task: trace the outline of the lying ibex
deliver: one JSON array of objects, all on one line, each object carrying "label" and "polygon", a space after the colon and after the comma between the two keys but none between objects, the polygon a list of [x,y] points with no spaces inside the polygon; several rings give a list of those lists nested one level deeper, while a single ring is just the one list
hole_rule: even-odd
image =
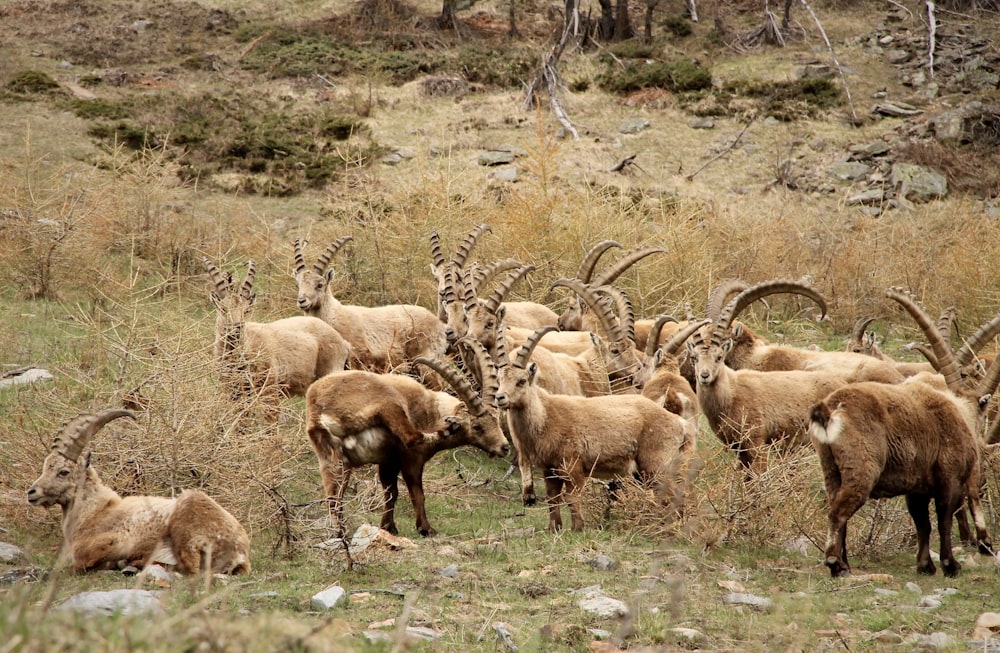
[{"label": "lying ibex", "polygon": [[991,552],[991,546],[980,504],[978,422],[1000,378],[1000,368],[994,364],[986,377],[971,391],[961,385],[958,360],[924,309],[907,293],[893,287],[885,294],[902,305],[919,324],[933,349],[939,374],[921,373],[900,384],[858,383],[835,391],[812,407],[810,432],[823,469],[829,507],[829,520],[825,562],[834,577],[851,573],[846,551],[846,523],[868,499],[906,495],[907,508],[915,524],[918,540],[917,571],[926,574],[936,573],[930,554],[929,501],[934,499],[940,537],[940,558],[946,576],[956,576],[961,568],[953,554],[951,542],[953,515],[967,497],[980,551]]},{"label": "lying ibex", "polygon": [[514,361],[500,368],[500,390],[496,397],[498,407],[506,410],[512,438],[522,464],[540,467],[545,471],[546,494],[549,507],[549,530],[556,531],[562,528],[561,504],[569,504],[573,531],[582,531],[581,497],[588,477],[625,477],[636,475],[655,489],[663,501],[671,484],[683,481],[682,467],[696,446],[696,425],[637,395],[615,395],[600,397],[580,397],[552,395],[537,386],[537,364],[528,362],[539,339],[533,337],[519,350]]},{"label": "lying ibex", "polygon": [[343,495],[352,470],[365,465],[376,464],[385,496],[381,527],[394,534],[398,533],[393,510],[398,497],[397,477],[401,472],[413,504],[417,531],[424,536],[436,534],[426,515],[422,476],[425,463],[439,451],[465,445],[476,446],[492,456],[508,456],[509,446],[500,427],[497,414],[492,405],[497,386],[496,373],[490,363],[482,360],[481,368],[486,370],[483,397],[478,396],[469,382],[451,364],[438,359],[417,358],[414,363],[429,366],[452,386],[459,398],[428,389],[412,378],[396,374],[379,374],[363,371],[347,371],[326,376],[312,385],[306,395],[307,410],[306,429],[317,457],[328,504],[338,536],[344,533]]},{"label": "lying ibex", "polygon": [[934,372],[935,368],[928,362],[917,362],[897,361],[882,351],[877,342],[875,331],[865,331],[876,318],[871,317],[857,319],[845,348],[845,351],[859,354],[867,355],[892,364],[905,378],[923,372]]},{"label": "lying ibex", "polygon": [[236,394],[238,390],[263,395],[278,393],[296,396],[304,395],[310,384],[319,377],[345,368],[351,347],[332,326],[315,317],[298,316],[265,323],[247,321],[256,296],[253,290],[255,272],[254,261],[248,261],[247,276],[238,288],[234,287],[232,275],[222,273],[209,259],[203,258],[213,285],[210,297],[217,310],[214,352],[223,381]]},{"label": "lying ibex", "polygon": [[202,491],[194,489],[185,490],[178,497],[130,496],[123,498],[102,482],[96,470],[90,466],[90,452],[83,453],[91,438],[109,421],[122,417],[135,418],[128,410],[107,410],[97,413],[83,413],[70,420],[56,438],[44,462],[42,474],[27,491],[29,504],[45,507],[61,506],[64,541],[60,558],[78,571],[115,569],[130,565],[141,567],[156,563],[173,566],[183,573],[248,573],[251,567],[248,535],[236,519]]},{"label": "lying ibex", "polygon": [[311,269],[306,268],[302,249],[305,243],[301,238],[294,241],[295,261],[294,276],[298,286],[298,306],[305,314],[319,318],[331,325],[350,343],[352,361],[361,367],[383,371],[408,363],[419,357],[433,357],[443,355],[447,348],[446,328],[435,315],[422,306],[401,304],[372,307],[342,304],[334,295],[330,285],[335,272],[327,267],[333,257],[351,237],[346,235],[330,244]]}]

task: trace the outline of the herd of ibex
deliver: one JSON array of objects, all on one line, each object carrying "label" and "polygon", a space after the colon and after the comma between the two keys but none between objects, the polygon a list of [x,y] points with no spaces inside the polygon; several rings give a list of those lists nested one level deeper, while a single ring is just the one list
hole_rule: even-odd
[{"label": "herd of ibex", "polygon": [[[952,520],[957,513],[963,537],[987,554],[992,550],[981,506],[980,462],[986,447],[1000,441],[999,402],[990,400],[1000,381],[1000,365],[980,351],[1000,333],[1000,314],[955,348],[952,342],[953,310],[946,310],[936,322],[909,293],[892,287],[885,295],[911,314],[927,340],[924,364],[895,362],[878,348],[867,317],[858,321],[845,352],[827,352],[770,343],[736,319],[753,302],[781,292],[806,296],[826,315],[825,298],[805,280],[723,281],[709,293],[705,316],[636,318],[628,295],[612,284],[632,265],[665,249],[650,247],[628,251],[599,273],[599,260],[619,243],[603,240],[585,253],[575,278],[555,279],[550,288],[572,293],[562,314],[540,303],[505,301],[511,288],[536,268],[509,258],[483,265],[470,260],[472,249],[490,227],[479,224],[447,259],[437,232],[431,233],[431,271],[439,287],[436,313],[418,305],[361,306],[342,304],[332,291],[332,260],[352,237],[337,238],[308,269],[301,238],[294,241],[294,273],[301,315],[267,323],[249,322],[254,276],[252,260],[240,286],[205,258],[217,312],[215,354],[224,387],[236,397],[305,396],[305,421],[337,534],[344,534],[343,495],[352,469],[375,464],[385,493],[381,528],[397,533],[394,513],[400,473],[410,494],[420,535],[435,534],[425,512],[422,476],[426,462],[439,451],[469,444],[497,457],[516,451],[524,503],[534,503],[533,469],[543,472],[551,531],[562,528],[561,505],[569,505],[573,531],[584,527],[579,501],[587,478],[635,477],[656,493],[666,517],[681,515],[702,418],[721,442],[734,452],[749,478],[766,470],[768,447],[811,443],[819,457],[830,510],[825,562],[834,576],[850,574],[845,547],[847,522],[868,499],[904,495],[918,535],[918,572],[935,573],[929,550],[931,499],[937,512],[942,567],[949,577],[960,571],[951,549]],[[165,562],[185,572],[250,570],[247,532],[227,511],[201,492],[189,491],[174,499],[120,497],[102,484],[83,452],[88,439],[123,410],[76,417],[57,439],[41,476],[27,493],[30,503],[63,507],[64,551],[77,569]],[[966,525],[963,504],[967,504],[975,534]]]}]

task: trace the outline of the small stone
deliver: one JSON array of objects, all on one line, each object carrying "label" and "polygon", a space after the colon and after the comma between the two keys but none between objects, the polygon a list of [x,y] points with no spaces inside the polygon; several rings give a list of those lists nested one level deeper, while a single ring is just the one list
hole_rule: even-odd
[{"label": "small stone", "polygon": [[933,596],[922,596],[918,602],[918,607],[930,609],[935,609],[940,607],[942,603],[939,599]]},{"label": "small stone", "polygon": [[700,631],[695,629],[683,627],[670,628],[670,632],[674,634],[678,642],[682,642],[686,644],[691,644],[700,645],[705,643],[707,639],[705,635]]},{"label": "small stone", "polygon": [[830,170],[830,175],[836,179],[843,181],[856,181],[865,178],[870,171],[870,167],[862,163],[857,162],[845,161],[834,165]]},{"label": "small stone", "polygon": [[898,592],[897,591],[883,588],[875,588],[874,590],[875,594],[888,597],[897,596]]},{"label": "small stone", "polygon": [[713,119],[708,117],[694,117],[689,119],[688,124],[691,129],[709,130],[715,128],[715,123]]},{"label": "small stone", "polygon": [[599,555],[589,561],[588,564],[594,568],[601,571],[607,571],[616,569],[618,567],[618,563],[611,558],[605,555]]},{"label": "small stone", "polygon": [[587,595],[578,602],[579,607],[585,611],[607,618],[615,618],[627,615],[629,612],[628,606],[622,601],[608,597],[598,592],[594,592]]},{"label": "small stone", "polygon": [[160,603],[157,593],[147,590],[134,590],[120,589],[118,590],[84,592],[71,597],[57,607],[57,611],[70,611],[95,616],[108,616],[117,614],[126,615],[158,615],[163,613],[163,609]]},{"label": "small stone", "polygon": [[877,633],[873,636],[873,640],[885,644],[899,644],[903,642],[903,637],[897,633],[888,630],[884,630]]},{"label": "small stone", "polygon": [[11,564],[17,564],[25,560],[25,553],[18,547],[8,543],[0,542],[0,563]]},{"label": "small stone", "polygon": [[442,569],[439,573],[442,577],[449,578],[454,578],[458,576],[459,570],[457,565],[451,564]]},{"label": "small stone", "polygon": [[650,121],[644,118],[632,118],[627,120],[619,126],[618,131],[623,134],[635,134],[650,128]]},{"label": "small stone", "polygon": [[333,585],[314,595],[311,599],[311,608],[316,611],[321,611],[328,610],[334,607],[348,595],[345,589],[338,585]]},{"label": "small stone", "polygon": [[907,582],[904,586],[905,590],[915,593],[922,593],[921,588],[916,583],[912,582]]},{"label": "small stone", "polygon": [[730,605],[744,605],[763,611],[769,610],[773,607],[773,603],[770,599],[747,593],[731,593],[722,597],[723,602]]}]

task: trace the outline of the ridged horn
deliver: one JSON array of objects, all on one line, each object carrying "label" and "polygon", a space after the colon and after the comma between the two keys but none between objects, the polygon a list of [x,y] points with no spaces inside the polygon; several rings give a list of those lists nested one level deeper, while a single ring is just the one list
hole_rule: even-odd
[{"label": "ridged horn", "polygon": [[525,368],[534,350],[538,343],[544,335],[552,331],[557,331],[557,327],[550,325],[546,325],[535,330],[522,345],[519,349],[512,364],[516,368],[521,369]]},{"label": "ridged horn", "polygon": [[473,272],[472,279],[473,288],[477,295],[479,294],[481,289],[492,281],[499,274],[506,271],[518,268],[524,264],[514,259],[504,259],[495,261],[484,267],[478,269]]},{"label": "ridged horn", "polygon": [[76,461],[93,436],[105,425],[112,420],[122,417],[128,417],[134,420],[136,416],[130,411],[119,409],[109,409],[96,413],[81,413],[67,422],[51,446],[51,450],[60,453],[68,459]]},{"label": "ridged horn", "polygon": [[203,262],[209,274],[209,276],[214,285],[216,293],[219,297],[225,297],[231,288],[231,279],[220,271],[207,257],[203,257]]},{"label": "ridged horn", "polygon": [[449,303],[457,301],[459,300],[455,286],[455,271],[449,266],[444,268],[444,289],[442,292],[442,301],[445,303]]},{"label": "ridged horn", "polygon": [[442,268],[446,262],[441,246],[440,237],[436,229],[433,229],[430,234],[430,239],[432,260],[435,266]]},{"label": "ridged horn", "polygon": [[968,365],[984,346],[1000,332],[1000,313],[984,324],[966,340],[956,353],[956,359],[961,366]]},{"label": "ridged horn", "polygon": [[595,286],[601,286],[611,284],[624,272],[641,260],[655,253],[666,253],[667,249],[660,247],[645,247],[632,250],[624,255],[611,266],[603,271],[595,278],[590,282]]},{"label": "ridged horn", "polygon": [[467,259],[478,240],[484,233],[492,231],[489,225],[485,224],[479,224],[467,234],[452,257],[451,261],[456,267],[461,268],[465,266]]},{"label": "ridged horn", "polygon": [[673,315],[660,315],[656,317],[650,328],[647,338],[644,354],[646,358],[652,357],[655,353],[659,345],[659,338],[663,327],[669,322],[678,323],[678,321]]},{"label": "ridged horn", "polygon": [[412,363],[423,365],[432,369],[440,375],[455,391],[457,395],[468,407],[471,413],[477,417],[483,415],[487,409],[467,378],[456,369],[452,364],[439,359],[420,357],[414,359]]},{"label": "ridged horn", "polygon": [[452,267],[454,275],[459,278],[461,282],[462,293],[461,297],[466,311],[472,311],[478,304],[478,298],[476,293],[470,280],[468,272],[460,268]]},{"label": "ridged horn", "polygon": [[694,334],[698,332],[704,326],[710,323],[712,320],[704,319],[691,321],[681,328],[662,345],[662,349],[668,354],[672,355],[676,355],[683,343]]},{"label": "ridged horn", "polygon": [[609,306],[601,302],[593,287],[577,279],[564,278],[553,282],[550,288],[561,286],[569,288],[575,292],[597,315],[605,331],[606,337],[613,341],[620,341],[624,339],[622,331]]},{"label": "ridged horn", "polygon": [[318,259],[313,269],[315,273],[321,276],[325,275],[330,262],[340,249],[348,242],[353,240],[353,236],[343,236],[332,242]]},{"label": "ridged horn", "polygon": [[731,297],[746,290],[750,287],[748,283],[740,279],[731,278],[723,280],[716,285],[709,294],[706,307],[706,316],[710,319],[717,320],[722,310]]},{"label": "ridged horn", "polygon": [[621,244],[613,240],[605,240],[598,243],[590,249],[581,262],[576,277],[579,280],[585,283],[589,283],[593,275],[594,270],[601,256],[609,249],[614,247],[621,248]]},{"label": "ridged horn", "polygon": [[252,296],[252,292],[256,269],[254,259],[249,259],[247,263],[247,274],[240,287],[241,294],[245,299],[250,300]]},{"label": "ridged horn", "polygon": [[627,294],[622,290],[616,287],[608,285],[595,288],[596,292],[600,294],[604,294],[611,298],[614,303],[617,310],[618,320],[619,325],[624,337],[634,342],[635,340],[635,315],[633,306],[631,301]]},{"label": "ridged horn", "polygon": [[[986,375],[977,386],[976,394],[980,396],[987,395],[994,395],[1000,382],[1000,364],[995,360],[990,367]],[[998,415],[998,421],[1000,421],[1000,415]]]},{"label": "ridged horn", "polygon": [[506,325],[501,322],[498,326],[496,338],[494,345],[493,359],[497,369],[503,368],[510,364],[510,361],[507,349],[506,330]]},{"label": "ridged horn", "polygon": [[903,346],[903,349],[909,351],[911,350],[916,351],[922,355],[936,370],[938,366],[937,358],[929,346],[924,343],[918,342],[912,342]]},{"label": "ridged horn", "polygon": [[855,323],[852,329],[851,336],[851,342],[859,342],[862,340],[869,325],[875,321],[876,317],[867,317],[863,318],[859,318]]},{"label": "ridged horn", "polygon": [[486,301],[486,308],[491,314],[496,314],[500,305],[504,300],[507,294],[515,283],[530,272],[536,269],[534,265],[523,265],[513,270],[495,287]]},{"label": "ridged horn", "polygon": [[956,320],[957,310],[955,306],[950,306],[943,309],[937,320],[936,327],[943,337],[949,348],[952,348],[953,327],[955,326]]},{"label": "ridged horn", "polygon": [[821,294],[809,285],[799,281],[778,279],[758,283],[737,294],[723,309],[720,313],[712,338],[714,344],[721,344],[723,333],[729,329],[733,320],[750,304],[766,296],[782,293],[790,293],[802,295],[814,300],[820,307],[825,317],[827,310],[826,302]]},{"label": "ridged horn", "polygon": [[297,238],[293,241],[294,255],[294,273],[297,275],[304,271],[306,266],[304,256],[303,249],[307,242],[307,241],[301,238]]},{"label": "ridged horn", "polygon": [[471,351],[477,362],[480,370],[482,381],[481,395],[483,402],[489,405],[493,405],[495,397],[499,390],[499,381],[496,366],[482,343],[472,338],[465,337],[459,340],[458,344],[463,345]]},{"label": "ridged horn", "polygon": [[920,327],[931,346],[936,361],[930,361],[937,371],[944,376],[948,388],[954,391],[959,390],[960,380],[960,369],[955,357],[943,335],[939,330],[926,310],[911,294],[901,288],[893,287],[886,290],[886,296],[900,304],[910,314]]}]

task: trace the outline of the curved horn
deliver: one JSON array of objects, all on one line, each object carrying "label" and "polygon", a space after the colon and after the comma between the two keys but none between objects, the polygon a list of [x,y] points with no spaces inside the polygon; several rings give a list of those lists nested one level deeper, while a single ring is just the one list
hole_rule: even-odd
[{"label": "curved horn", "polygon": [[903,350],[910,351],[916,351],[924,356],[924,357],[936,370],[938,366],[937,358],[929,346],[924,343],[918,342],[911,342],[903,346]]},{"label": "curved horn", "polygon": [[295,262],[294,273],[297,275],[305,270],[305,263],[303,249],[307,241],[301,238],[296,238],[293,243],[294,251],[294,264]]},{"label": "curved horn", "polygon": [[449,266],[444,269],[444,289],[442,292],[442,302],[449,303],[458,301],[458,297],[455,285],[454,270]]},{"label": "curved horn", "polygon": [[130,411],[118,409],[110,409],[95,413],[81,413],[67,422],[53,443],[51,449],[60,453],[68,459],[76,461],[92,437],[107,423],[120,417],[128,417],[134,420],[136,416]]},{"label": "curved horn", "polygon": [[518,268],[524,264],[514,259],[504,259],[495,261],[484,267],[476,270],[473,274],[472,281],[474,291],[478,294],[481,288],[492,281],[497,275],[505,271]]},{"label": "curved horn", "polygon": [[248,268],[246,277],[240,287],[240,293],[244,298],[249,300],[252,296],[252,290],[256,271],[254,259],[249,259],[247,263]]},{"label": "curved horn", "polygon": [[472,414],[478,417],[484,414],[487,409],[467,378],[458,371],[453,365],[442,360],[422,357],[414,358],[413,363],[427,366],[439,374],[455,391],[457,395],[468,407]]},{"label": "curved horn", "polygon": [[497,329],[496,339],[494,344],[493,357],[494,362],[498,370],[510,364],[510,360],[507,352],[506,325],[501,322]]},{"label": "curved horn", "polygon": [[436,229],[431,231],[430,237],[432,261],[433,261],[434,265],[440,268],[445,265],[446,261],[441,246],[440,237]]},{"label": "curved horn", "polygon": [[863,338],[866,330],[871,323],[875,321],[876,317],[869,317],[865,318],[859,318],[853,326],[850,338],[851,338],[852,342],[860,342]]},{"label": "curved horn", "polygon": [[581,262],[576,277],[579,280],[585,283],[589,283],[597,263],[603,254],[609,249],[615,247],[622,248],[621,244],[613,240],[605,240],[598,243],[590,249]]},{"label": "curved horn", "polygon": [[682,327],[662,345],[662,349],[668,354],[673,355],[677,354],[682,344],[702,327],[711,322],[709,319],[693,320]]},{"label": "curved horn", "polygon": [[607,337],[614,341],[620,341],[624,339],[621,328],[608,306],[601,301],[592,287],[577,279],[564,278],[553,282],[550,288],[554,288],[558,286],[563,286],[571,289],[598,315]]},{"label": "curved horn", "polygon": [[492,231],[489,225],[485,224],[479,224],[471,231],[467,235],[454,254],[451,261],[456,267],[460,268],[464,267],[468,257],[478,240],[484,233]]},{"label": "curved horn", "polygon": [[478,298],[470,280],[468,272],[460,268],[452,267],[453,274],[460,280],[462,291],[462,300],[466,311],[472,311],[478,304]]},{"label": "curved horn", "polygon": [[353,236],[344,236],[332,242],[318,259],[313,269],[315,273],[321,276],[325,274],[329,263],[339,250],[348,242],[353,240]]},{"label": "curved horn", "polygon": [[991,445],[1000,443],[1000,416],[997,416],[991,425],[985,439],[986,444]]},{"label": "curved horn", "polygon": [[939,331],[924,307],[909,293],[900,288],[894,287],[886,290],[886,296],[903,306],[920,327],[931,345],[936,360],[930,360],[931,364],[944,376],[948,388],[954,391],[959,388],[960,380],[960,371],[959,366],[942,333]]},{"label": "curved horn", "polygon": [[218,269],[207,257],[203,257],[203,262],[207,269],[211,280],[213,282],[216,292],[219,297],[225,297],[231,288],[231,280]]},{"label": "curved horn", "polygon": [[729,329],[733,320],[751,303],[766,296],[781,293],[792,293],[802,295],[814,300],[820,307],[824,316],[826,315],[827,307],[825,300],[820,293],[810,286],[800,281],[778,279],[759,283],[737,294],[725,307],[720,313],[713,335],[713,341],[720,339],[722,333]]},{"label": "curved horn", "polygon": [[618,313],[618,322],[625,338],[635,341],[635,320],[634,309],[631,301],[627,294],[622,290],[613,286],[602,286],[595,289],[598,293],[604,294],[611,298],[614,302]]},{"label": "curved horn", "polygon": [[956,359],[959,364],[963,366],[968,365],[988,341],[992,340],[1000,331],[1000,313],[984,324],[975,332],[970,336],[956,353]]},{"label": "curved horn", "polygon": [[[976,390],[976,394],[980,396],[987,395],[993,395],[996,391],[999,384],[1000,386],[1000,364],[994,361],[987,372],[986,376],[979,383]],[[1000,421],[1000,415],[997,415],[997,421]]]},{"label": "curved horn", "polygon": [[710,319],[717,320],[723,308],[732,296],[749,289],[749,284],[742,280],[734,278],[730,278],[722,281],[713,288],[708,297],[706,308],[706,316]]},{"label": "curved horn", "polygon": [[528,273],[536,269],[534,265],[522,265],[522,266],[510,272],[507,277],[498,284],[491,293],[489,297],[486,301],[486,308],[491,313],[496,314],[507,293],[508,293],[514,284]]},{"label": "curved horn", "polygon": [[600,273],[597,278],[593,279],[592,284],[596,286],[601,286],[610,284],[616,280],[620,275],[640,260],[655,253],[666,253],[667,249],[659,247],[646,247],[644,248],[638,248],[627,253],[620,258],[611,266]]},{"label": "curved horn", "polygon": [[937,330],[941,333],[949,347],[952,348],[952,336],[953,326],[955,326],[957,310],[955,306],[949,306],[944,309],[939,316],[936,326]]},{"label": "curved horn", "polygon": [[499,381],[496,366],[482,343],[472,338],[464,337],[457,342],[468,348],[473,354],[478,364],[480,370],[482,381],[482,401],[491,406],[499,389]]},{"label": "curved horn", "polygon": [[519,349],[512,364],[515,368],[524,369],[534,350],[538,343],[544,335],[552,331],[557,331],[556,327],[552,325],[546,325],[535,330],[531,335]]},{"label": "curved horn", "polygon": [[655,318],[647,336],[646,345],[644,352],[646,358],[652,357],[659,345],[659,339],[663,326],[669,322],[678,323],[678,321],[674,316],[661,314]]}]

